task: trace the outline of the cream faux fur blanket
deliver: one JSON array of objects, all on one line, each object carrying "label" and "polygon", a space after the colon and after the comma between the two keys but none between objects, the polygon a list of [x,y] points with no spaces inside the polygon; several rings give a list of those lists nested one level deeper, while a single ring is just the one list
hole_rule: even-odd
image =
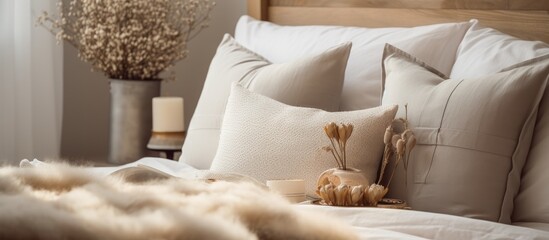
[{"label": "cream faux fur blanket", "polygon": [[47,168],[18,168],[8,167],[0,168],[0,239],[239,239],[357,239],[352,230],[330,217],[297,210],[281,197],[251,183],[243,182],[238,183],[219,181],[209,183],[198,181],[191,181],[174,178],[153,180],[144,182],[130,182],[121,177],[98,178],[81,168],[64,165],[55,165]]}]

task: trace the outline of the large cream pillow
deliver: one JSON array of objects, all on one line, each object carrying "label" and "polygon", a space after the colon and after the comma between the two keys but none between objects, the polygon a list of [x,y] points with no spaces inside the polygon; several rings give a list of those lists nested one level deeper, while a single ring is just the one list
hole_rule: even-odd
[{"label": "large cream pillow", "polygon": [[[483,27],[480,23],[475,22],[466,33],[458,49],[458,55],[450,76],[454,79],[476,77],[493,74],[499,72],[503,69],[529,59],[549,54],[549,44],[543,42],[522,40],[487,27]],[[522,174],[520,191],[515,198],[512,220],[514,224],[533,227],[549,231],[549,189],[547,185],[549,181],[549,140],[549,92],[547,89],[540,106],[530,150]]]},{"label": "large cream pillow", "polygon": [[373,28],[330,26],[283,26],[263,21],[258,21],[248,16],[244,16],[238,21],[235,32],[235,39],[244,46],[260,54],[274,63],[284,62],[310,54],[322,52],[326,48],[342,42],[352,41],[353,44],[345,76],[340,109],[345,111],[363,109],[380,105],[381,89],[381,62],[383,50],[385,43],[389,43],[402,49],[416,56],[445,74],[449,75],[456,57],[456,51],[465,33],[470,26],[470,22],[436,24],[407,28]]},{"label": "large cream pillow", "polygon": [[[407,174],[404,168],[400,168],[390,190],[392,196],[406,198],[413,209],[458,215],[494,221],[510,223],[514,196],[519,192],[520,176],[529,148],[538,107],[548,81],[549,67],[549,57],[535,59],[521,64],[503,72],[476,78],[448,80],[444,75],[400,50],[388,45],[385,50],[383,66],[385,91],[383,97],[383,105],[408,104],[408,119],[418,140],[418,146],[413,150],[408,163]],[[403,117],[405,112],[400,110],[396,117]]]},{"label": "large cream pillow", "polygon": [[211,63],[199,101],[189,126],[185,143],[182,149],[182,154],[179,160],[199,169],[208,169],[215,154],[218,144],[220,129],[231,83],[238,82],[249,89],[290,105],[319,108],[330,111],[338,109],[345,69],[352,43],[344,43],[329,49],[315,56],[306,57],[285,63],[273,64],[257,54],[243,47],[227,34],[223,38]]},{"label": "large cream pillow", "polygon": [[372,183],[376,180],[379,163],[381,159],[383,150],[383,137],[385,129],[392,121],[397,110],[397,106],[385,106],[348,112],[328,112],[317,109],[290,106],[249,91],[235,84],[232,89],[223,123],[219,147],[210,170],[218,171],[233,172],[250,176],[262,181],[285,179],[305,179],[307,194],[313,197],[317,178],[323,171],[337,166],[331,155],[320,148],[331,144],[323,131],[324,125],[330,122],[338,122],[351,123],[355,126],[347,147],[348,166],[363,170],[368,179]]}]

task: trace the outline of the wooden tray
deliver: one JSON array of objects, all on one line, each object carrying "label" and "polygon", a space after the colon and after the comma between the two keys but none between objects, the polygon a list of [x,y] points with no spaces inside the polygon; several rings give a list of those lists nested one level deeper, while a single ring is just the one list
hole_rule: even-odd
[{"label": "wooden tray", "polygon": [[[385,208],[402,209],[411,210],[411,208],[407,205],[406,201],[398,199],[385,198],[380,201],[376,207],[381,208]],[[312,204],[319,205],[331,206],[333,205],[329,205],[325,203],[322,199],[319,199],[311,201]],[[333,206],[334,207],[373,207],[371,206]]]}]

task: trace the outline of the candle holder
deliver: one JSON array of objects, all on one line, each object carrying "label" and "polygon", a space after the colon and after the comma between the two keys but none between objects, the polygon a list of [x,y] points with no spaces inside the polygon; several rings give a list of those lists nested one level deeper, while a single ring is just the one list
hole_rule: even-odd
[{"label": "candle holder", "polygon": [[150,139],[147,145],[147,148],[154,151],[164,152],[166,154],[166,158],[174,160],[174,156],[176,152],[180,152],[185,139],[186,133],[185,131],[179,132],[155,132],[153,131]]},{"label": "candle holder", "polygon": [[184,100],[180,97],[155,97],[152,102],[153,110],[153,124],[152,133],[146,148],[151,150],[164,152],[166,154],[166,158],[174,160],[174,156],[175,152],[180,152],[185,138],[186,133],[184,129],[184,116],[183,112]]}]

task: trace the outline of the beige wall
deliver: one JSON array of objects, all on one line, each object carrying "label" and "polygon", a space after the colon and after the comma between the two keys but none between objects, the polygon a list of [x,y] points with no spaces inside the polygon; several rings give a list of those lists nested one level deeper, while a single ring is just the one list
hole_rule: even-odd
[{"label": "beige wall", "polygon": [[[64,84],[63,117],[61,147],[61,157],[71,160],[88,160],[105,161],[108,153],[109,115],[109,88],[107,78],[97,72],[90,72],[90,66],[78,59],[76,50],[71,46],[65,43],[64,48]],[[217,4],[212,13],[210,27],[206,29],[190,42],[188,57],[179,63],[175,67],[177,77],[176,81],[163,83],[162,95],[182,96],[185,100],[185,121],[187,127],[201,92],[210,61],[214,54],[217,46],[224,33],[233,33],[238,17],[246,13],[246,0],[217,0]]]}]

